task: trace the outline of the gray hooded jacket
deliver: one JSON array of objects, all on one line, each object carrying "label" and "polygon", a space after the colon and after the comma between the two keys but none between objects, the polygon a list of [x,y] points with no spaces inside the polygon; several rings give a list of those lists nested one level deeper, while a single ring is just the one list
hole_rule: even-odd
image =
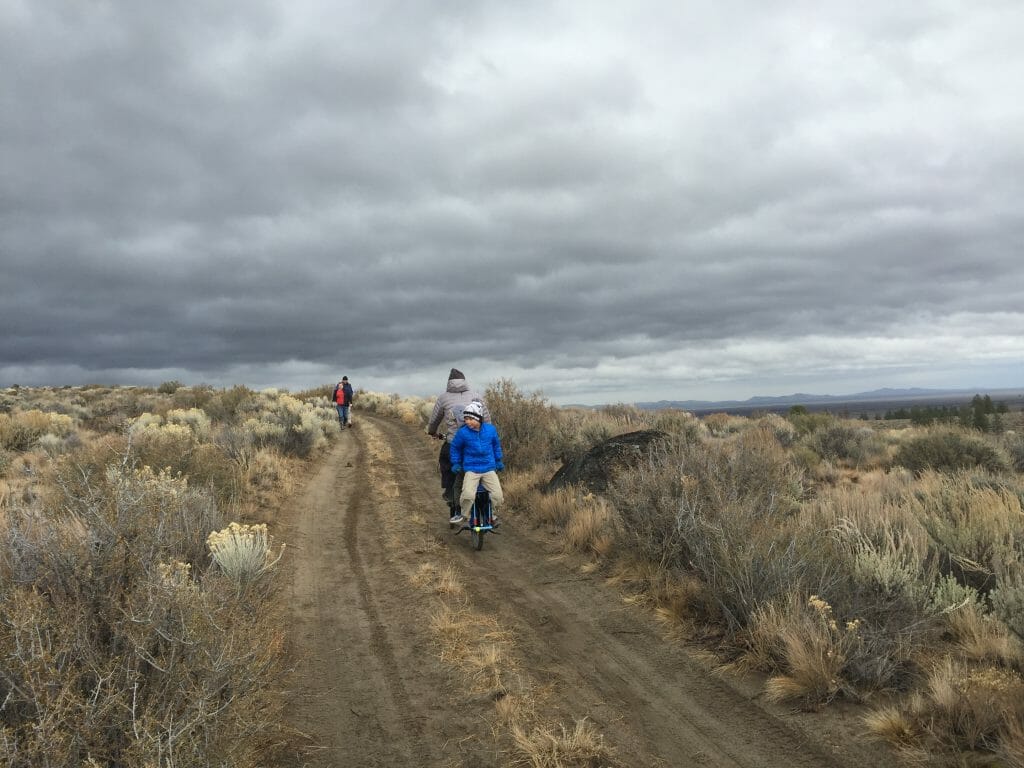
[{"label": "gray hooded jacket", "polygon": [[458,429],[463,425],[462,411],[466,405],[475,400],[481,402],[483,408],[484,422],[490,423],[490,413],[481,396],[470,390],[465,378],[448,379],[446,390],[437,399],[427,426],[427,434],[432,436],[443,434],[446,441],[450,442]]}]

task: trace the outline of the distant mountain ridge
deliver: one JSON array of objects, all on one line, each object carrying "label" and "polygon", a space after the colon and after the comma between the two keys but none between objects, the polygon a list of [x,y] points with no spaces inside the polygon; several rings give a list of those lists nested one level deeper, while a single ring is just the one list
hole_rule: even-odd
[{"label": "distant mountain ridge", "polygon": [[756,396],[743,401],[735,400],[712,401],[698,400],[663,400],[651,402],[635,402],[635,406],[642,409],[653,410],[671,408],[694,411],[775,409],[798,405],[818,405],[929,400],[952,398],[969,398],[977,394],[988,394],[994,396],[1000,393],[1018,395],[1024,390],[987,390],[982,388],[970,389],[881,388],[875,390],[843,395],[821,395],[801,393],[779,396]]}]

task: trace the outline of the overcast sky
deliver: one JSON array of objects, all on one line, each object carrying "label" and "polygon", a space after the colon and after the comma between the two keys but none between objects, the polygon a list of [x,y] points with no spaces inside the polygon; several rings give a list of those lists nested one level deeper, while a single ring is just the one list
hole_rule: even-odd
[{"label": "overcast sky", "polygon": [[821,1],[708,0],[615,2],[247,0],[3,0],[0,17],[0,385],[203,383],[305,389],[349,375],[356,387],[414,395],[437,394],[454,365],[479,389],[502,377],[562,404],[791,394],[843,394],[881,387],[1011,388],[1024,385],[1024,8],[1020,0]]}]

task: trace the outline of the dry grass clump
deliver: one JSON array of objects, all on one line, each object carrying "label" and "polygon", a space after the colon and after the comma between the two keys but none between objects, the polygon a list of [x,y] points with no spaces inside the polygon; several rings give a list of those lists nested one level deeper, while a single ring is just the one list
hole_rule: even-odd
[{"label": "dry grass clump", "polygon": [[582,494],[580,490],[572,487],[561,487],[550,493],[533,492],[529,501],[529,509],[531,518],[540,525],[565,526],[570,519],[577,503]]},{"label": "dry grass clump", "polygon": [[528,766],[535,768],[602,768],[616,765],[613,750],[605,744],[602,734],[586,718],[576,721],[572,729],[560,724],[557,729],[536,727],[528,732],[518,724],[512,728],[516,751],[512,756],[513,765]]},{"label": "dry grass clump", "polygon": [[431,563],[422,563],[410,578],[410,582],[417,587],[430,590],[438,595],[454,598],[461,598],[465,593],[465,588],[460,577],[454,567],[450,565],[439,567]]},{"label": "dry grass clump", "polygon": [[997,756],[1004,761],[1008,768],[1024,768],[1024,719],[1014,719],[1007,722],[1003,729],[996,752]]},{"label": "dry grass clump", "polygon": [[607,556],[613,548],[616,536],[616,520],[613,509],[606,500],[589,493],[579,497],[564,530],[563,543],[569,550],[591,554],[601,557]]},{"label": "dry grass clump", "polygon": [[966,664],[947,657],[935,665],[929,673],[924,687],[909,698],[904,706],[890,706],[866,718],[867,725],[877,736],[931,752],[957,753],[967,751],[991,752],[1016,749],[1012,736],[1020,731],[1020,724],[1024,722],[1024,679],[1017,671],[1000,667]]},{"label": "dry grass clump", "polygon": [[445,603],[430,617],[431,628],[438,636],[441,646],[441,659],[458,664],[471,692],[491,695],[497,697],[514,690],[518,676],[518,666],[513,650],[514,645],[512,634],[501,626],[495,617],[476,612],[461,604],[455,606]]},{"label": "dry grass clump", "polygon": [[853,689],[844,676],[847,663],[861,642],[860,630],[863,623],[859,620],[837,621],[829,604],[817,595],[812,595],[805,601],[789,600],[780,607],[770,604],[759,609],[751,624],[752,646],[786,672],[771,677],[766,685],[766,697],[773,701],[795,700],[807,705],[815,705],[829,701],[841,693],[852,694]]},{"label": "dry grass clump", "polygon": [[278,500],[289,495],[292,491],[299,468],[300,459],[284,456],[274,448],[261,448],[244,452],[237,461],[241,474],[243,486],[253,497],[256,505],[268,508],[275,506]]},{"label": "dry grass clump", "polygon": [[634,605],[645,605],[653,610],[656,618],[674,639],[690,637],[701,629],[708,626],[716,608],[703,583],[690,573],[683,571],[670,571],[655,564],[622,553],[612,565],[607,583],[626,592],[625,602]]},{"label": "dry grass clump", "polygon": [[986,611],[978,595],[974,593],[973,597],[960,604],[954,604],[944,612],[951,636],[959,655],[967,661],[989,663],[1009,668],[1024,669],[1024,649],[1020,638],[1011,634],[1007,622]]},{"label": "dry grass clump", "polygon": [[511,469],[506,471],[502,476],[502,487],[510,504],[514,504],[517,509],[525,514],[533,514],[533,509],[543,488],[554,473],[554,469],[539,465],[527,470]]}]

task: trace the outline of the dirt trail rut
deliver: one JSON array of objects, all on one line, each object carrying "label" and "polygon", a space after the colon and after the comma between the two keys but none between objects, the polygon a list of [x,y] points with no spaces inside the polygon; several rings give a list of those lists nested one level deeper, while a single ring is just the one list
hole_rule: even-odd
[{"label": "dirt trail rut", "polygon": [[[896,766],[884,750],[854,738],[854,731],[837,718],[801,715],[765,705],[750,691],[717,678],[687,649],[666,642],[645,610],[627,605],[597,577],[583,576],[555,558],[544,534],[505,516],[502,536],[489,537],[482,552],[471,551],[466,538],[449,535],[435,469],[436,445],[414,428],[389,419],[362,415],[357,427],[345,432],[285,515],[279,536],[289,543],[290,642],[296,664],[289,714],[297,733],[295,764],[317,768],[359,766],[503,766],[512,764],[509,738],[473,715],[480,702],[461,690],[429,629],[434,604],[410,586],[409,575],[421,561],[447,557],[475,586],[470,600],[475,611],[490,613],[513,632],[521,669],[544,688],[542,716],[553,726],[586,716],[603,734],[621,766],[694,766],[754,768]],[[378,490],[370,495],[366,481],[372,475]]]}]

